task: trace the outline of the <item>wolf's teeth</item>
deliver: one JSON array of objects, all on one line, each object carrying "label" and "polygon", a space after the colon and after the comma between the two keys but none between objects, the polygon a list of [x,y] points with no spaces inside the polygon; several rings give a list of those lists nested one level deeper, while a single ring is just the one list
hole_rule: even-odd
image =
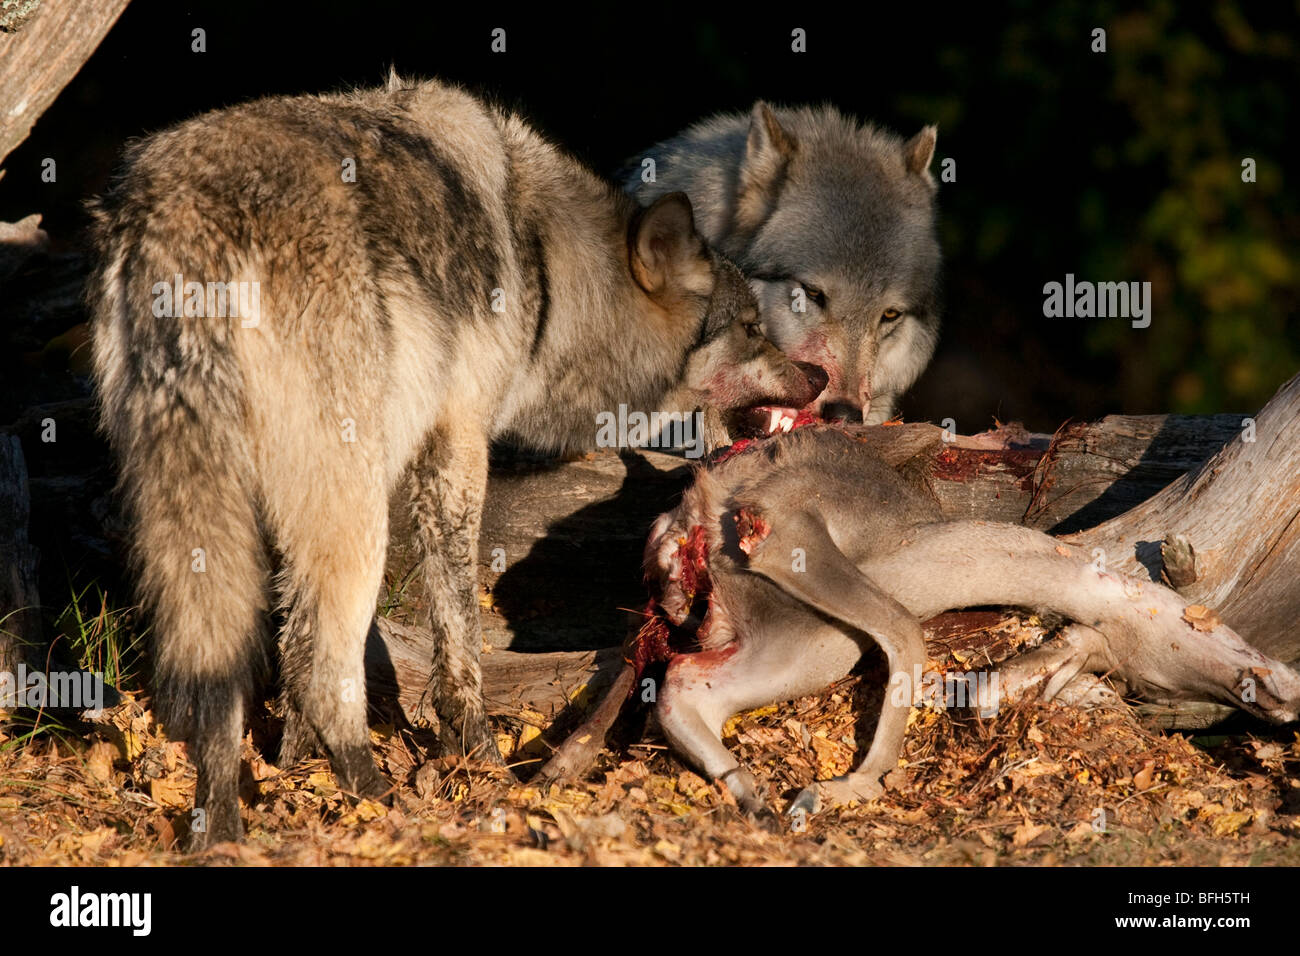
[{"label": "wolf's teeth", "polygon": [[782,414],[780,410],[774,408],[769,411],[769,421],[765,432],[770,435],[776,432],[780,426],[781,422]]},{"label": "wolf's teeth", "polygon": [[793,427],[795,419],[792,416],[786,415],[781,417],[780,426],[782,432],[789,432]]}]

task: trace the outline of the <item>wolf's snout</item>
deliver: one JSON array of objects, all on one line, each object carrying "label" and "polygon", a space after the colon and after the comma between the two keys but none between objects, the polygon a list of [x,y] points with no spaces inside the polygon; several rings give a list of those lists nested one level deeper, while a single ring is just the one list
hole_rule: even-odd
[{"label": "wolf's snout", "polygon": [[804,362],[795,362],[796,366],[801,370],[809,384],[810,394],[808,401],[814,400],[827,386],[829,379],[828,373],[820,366]]},{"label": "wolf's snout", "polygon": [[822,417],[828,421],[841,421],[853,424],[860,424],[863,420],[863,409],[855,404],[842,400],[837,400],[826,403],[822,408],[821,413]]}]

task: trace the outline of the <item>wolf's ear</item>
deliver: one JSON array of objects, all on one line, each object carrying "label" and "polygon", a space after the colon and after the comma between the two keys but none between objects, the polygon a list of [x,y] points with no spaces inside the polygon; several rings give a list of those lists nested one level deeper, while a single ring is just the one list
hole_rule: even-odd
[{"label": "wolf's ear", "polygon": [[929,170],[937,142],[937,126],[929,124],[904,144],[903,149],[904,162],[909,173],[920,176],[928,182],[933,183]]},{"label": "wolf's ear", "polygon": [[629,245],[631,270],[636,282],[652,298],[687,291],[707,295],[711,290],[712,275],[710,262],[703,243],[694,228],[693,211],[686,193],[676,192],[664,195],[639,214],[633,225]]},{"label": "wolf's ear", "polygon": [[737,225],[742,229],[751,229],[760,225],[774,204],[788,163],[797,151],[797,141],[782,125],[769,105],[761,100],[752,107],[744,157],[740,167],[736,213]]}]

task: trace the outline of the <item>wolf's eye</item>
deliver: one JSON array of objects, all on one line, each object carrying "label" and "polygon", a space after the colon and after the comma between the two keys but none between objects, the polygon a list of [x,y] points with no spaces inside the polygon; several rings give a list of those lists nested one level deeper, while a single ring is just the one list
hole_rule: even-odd
[{"label": "wolf's eye", "polygon": [[882,321],[891,322],[899,318],[901,314],[900,310],[894,309],[886,309],[882,314]]},{"label": "wolf's eye", "polygon": [[814,302],[820,308],[826,308],[826,295],[822,290],[808,283],[800,282],[799,285],[804,291],[808,299]]}]

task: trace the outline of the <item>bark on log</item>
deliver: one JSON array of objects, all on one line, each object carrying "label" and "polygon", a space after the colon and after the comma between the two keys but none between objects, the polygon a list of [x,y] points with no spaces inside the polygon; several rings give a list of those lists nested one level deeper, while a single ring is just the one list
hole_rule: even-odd
[{"label": "bark on log", "polygon": [[[485,506],[480,543],[481,618],[486,642],[497,648],[525,652],[585,650],[619,644],[623,638],[629,609],[645,604],[640,569],[645,533],[656,516],[673,505],[690,478],[690,470],[682,459],[651,451],[635,455],[602,454],[578,461],[542,464],[514,463],[494,468]],[[390,510],[390,545],[387,576],[392,590],[401,594],[397,622],[420,625],[426,621],[423,583],[418,579],[414,537],[404,494],[398,493]]]},{"label": "bark on log", "polygon": [[[658,514],[673,506],[691,476],[684,460],[650,450],[618,456],[607,454],[564,464],[516,465],[494,471],[485,512],[480,554],[484,636],[498,651],[483,658],[489,696],[499,700],[518,687],[518,700],[545,711],[560,703],[553,680],[579,685],[593,675],[592,648],[605,648],[603,661],[614,661],[630,620],[626,610],[643,606],[640,563],[646,530]],[[952,436],[929,424],[878,426],[865,430],[888,463],[924,479],[947,516],[1019,522],[1057,531],[1108,518],[1158,494],[1174,478],[1201,464],[1238,432],[1242,416],[1113,416],[1095,423],[1067,425],[1054,436],[1032,434],[1014,426],[975,436]],[[423,689],[431,652],[430,635],[422,628],[418,582],[404,590],[402,608],[408,622],[381,620],[368,658],[373,664],[383,657],[382,645],[400,643],[388,656],[405,663],[395,673],[371,674],[372,692],[400,687],[404,710],[415,706]],[[410,581],[415,561],[405,507],[399,495],[393,504],[390,581]],[[602,680],[610,676],[602,665],[594,668]]]},{"label": "bark on log", "polygon": [[[596,650],[541,653],[523,653],[495,649],[482,657],[483,688],[490,714],[516,714],[526,708],[554,717],[585,689],[596,694],[607,685],[624,661],[620,646]],[[386,618],[376,618],[366,645],[367,688],[370,701],[396,701],[405,719],[414,725],[433,716],[425,712],[423,699],[432,653],[432,637],[427,628],[414,627]]]},{"label": "bark on log", "polygon": [[128,0],[43,0],[30,16],[13,24],[14,32],[0,32],[0,162],[27,138],[33,125],[76,74],[126,7]]},{"label": "bark on log", "polygon": [[1193,568],[1194,580],[1178,588],[1184,597],[1217,610],[1222,619],[1263,652],[1287,662],[1300,661],[1300,633],[1295,626],[1300,614],[1300,378],[1299,374],[1284,385],[1257,416],[1243,428],[1240,420],[1235,438],[1194,472],[1183,475],[1154,497],[1124,513],[1067,540],[1087,548],[1101,548],[1110,568],[1158,581],[1163,566],[1162,541],[1180,535],[1190,544],[1194,560],[1182,555],[1182,564]]},{"label": "bark on log", "polygon": [[1209,416],[1110,416],[1095,424],[1067,423],[1053,437],[1050,452],[1043,458],[1033,480],[1033,497],[1024,514],[1024,524],[1057,535],[1084,530],[1140,505],[1182,475],[1197,468],[1240,433],[1244,415],[1229,414]]}]

